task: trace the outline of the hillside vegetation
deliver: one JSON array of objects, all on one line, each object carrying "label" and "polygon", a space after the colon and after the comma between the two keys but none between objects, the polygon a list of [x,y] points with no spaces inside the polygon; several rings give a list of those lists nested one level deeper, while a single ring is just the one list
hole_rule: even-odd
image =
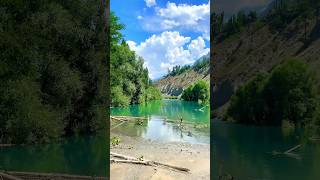
[{"label": "hillside vegetation", "polygon": [[[259,18],[252,22],[242,25],[239,31],[232,33],[227,38],[222,38],[224,33],[223,27],[221,31],[217,30],[215,32],[217,36],[215,40],[214,57],[213,63],[215,68],[214,72],[215,82],[214,92],[215,96],[215,103],[214,108],[218,114],[225,110],[232,95],[238,87],[253,78],[260,73],[269,73],[278,65],[282,63],[285,59],[292,58],[298,58],[309,65],[317,80],[316,83],[320,82],[320,71],[317,70],[320,68],[320,42],[319,5],[318,1],[304,0],[299,1],[275,1],[272,8],[270,8],[266,16]],[[218,20],[221,14],[213,14],[216,24],[214,27],[218,26]]]},{"label": "hillside vegetation", "polygon": [[222,116],[226,116],[238,122],[253,124],[264,124],[279,125],[285,120],[299,126],[314,125],[319,124],[319,104],[318,106],[320,74],[319,70],[320,66],[320,25],[319,16],[320,2],[311,0],[291,1],[277,0],[272,3],[272,7],[268,9],[266,15],[249,23],[244,23],[234,31],[225,36],[226,30],[223,26],[219,29],[219,19],[223,15],[213,14],[215,20],[216,34],[214,53],[214,74],[215,78],[214,97],[214,107],[215,115]]}]

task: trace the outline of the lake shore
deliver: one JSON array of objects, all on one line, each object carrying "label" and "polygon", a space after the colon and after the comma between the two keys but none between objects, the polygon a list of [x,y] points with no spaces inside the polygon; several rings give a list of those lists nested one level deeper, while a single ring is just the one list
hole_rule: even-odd
[{"label": "lake shore", "polygon": [[119,145],[111,147],[110,151],[128,156],[137,157],[137,158],[142,156],[145,159],[156,161],[172,165],[190,169],[190,173],[180,172],[165,168],[124,163],[111,163],[111,179],[115,180],[148,179],[164,179],[168,180],[175,179],[191,180],[200,179],[210,179],[210,144],[205,144],[173,143],[166,143],[148,140],[138,137],[132,137],[119,134],[111,133],[111,137],[116,136],[121,139]]}]

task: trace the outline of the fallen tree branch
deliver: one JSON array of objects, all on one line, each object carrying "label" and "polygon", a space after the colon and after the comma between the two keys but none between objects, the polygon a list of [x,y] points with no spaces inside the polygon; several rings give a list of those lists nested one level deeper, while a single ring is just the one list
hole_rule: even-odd
[{"label": "fallen tree branch", "polygon": [[110,130],[112,130],[126,122],[127,121],[124,121],[110,128]]},{"label": "fallen tree branch", "polygon": [[292,148],[291,148],[288,150],[284,152],[273,151],[272,154],[275,155],[284,155],[300,160],[301,158],[301,156],[297,154],[291,152],[301,147],[302,145],[300,144],[298,145],[297,145]]},{"label": "fallen tree branch", "polygon": [[128,163],[139,164],[151,166],[160,166],[165,167],[176,170],[185,172],[189,172],[191,170],[183,167],[181,167],[175,166],[159,162],[150,160],[138,160],[137,158],[123,155],[121,154],[110,152],[110,155],[117,158],[123,159],[125,160],[120,160],[112,159],[109,161],[116,163]]},{"label": "fallen tree branch", "polygon": [[139,119],[149,119],[145,117],[141,117],[129,116],[113,116],[111,117],[122,118],[126,118]]},{"label": "fallen tree branch", "polygon": [[1,179],[14,180],[24,180],[22,179],[17,177],[7,174],[0,172],[0,177]]},{"label": "fallen tree branch", "polygon": [[153,165],[149,163],[144,161],[134,160],[124,160],[110,159],[111,162],[116,163],[127,163],[140,164],[150,166],[151,166]]},{"label": "fallen tree branch", "polygon": [[137,158],[133,157],[127,156],[120,154],[112,152],[110,152],[110,155],[117,158],[128,160],[137,160]]},{"label": "fallen tree branch", "polygon": [[295,150],[301,147],[303,145],[300,144],[298,145],[297,145],[294,147],[284,152],[284,154],[286,154],[290,153]]}]

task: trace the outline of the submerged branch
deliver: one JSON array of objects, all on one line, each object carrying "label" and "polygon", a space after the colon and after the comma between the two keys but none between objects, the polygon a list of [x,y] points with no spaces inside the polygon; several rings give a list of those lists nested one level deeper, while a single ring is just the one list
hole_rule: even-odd
[{"label": "submerged branch", "polygon": [[284,154],[287,154],[301,147],[303,145],[300,144],[284,152]]}]

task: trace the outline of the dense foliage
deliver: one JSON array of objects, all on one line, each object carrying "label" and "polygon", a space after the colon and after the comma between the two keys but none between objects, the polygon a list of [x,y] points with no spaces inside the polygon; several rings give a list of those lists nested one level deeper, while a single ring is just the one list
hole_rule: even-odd
[{"label": "dense foliage", "polygon": [[72,1],[50,0],[29,1],[23,0],[1,0],[0,5],[0,133],[0,143],[45,143],[63,136],[78,133],[94,133],[105,127],[107,101],[106,78],[107,69],[104,27],[104,17],[100,1],[86,1],[76,0]]},{"label": "dense foliage", "polygon": [[272,71],[271,75],[261,74],[257,76],[252,80],[238,89],[231,99],[230,105],[227,112],[227,116],[240,123],[255,124],[281,125],[284,120],[289,122],[298,126],[304,126],[314,122],[319,122],[319,117],[317,112],[319,107],[317,87],[313,76],[306,64],[299,60],[288,60]]},{"label": "dense foliage", "polygon": [[149,100],[161,99],[160,91],[153,86],[151,81],[148,75],[148,69],[143,67],[144,61],[141,57],[137,56],[134,51],[131,51],[128,45],[123,38],[121,31],[124,27],[124,25],[120,24],[117,16],[113,13],[111,13],[111,51],[110,66],[111,70],[110,74],[111,96],[111,106],[126,106],[130,104],[134,104],[143,103]]},{"label": "dense foliage", "polygon": [[204,103],[208,103],[209,101],[209,96],[210,98],[209,91],[209,86],[207,82],[203,80],[198,80],[196,83],[191,85],[182,92],[181,98],[186,101],[194,101]]}]

